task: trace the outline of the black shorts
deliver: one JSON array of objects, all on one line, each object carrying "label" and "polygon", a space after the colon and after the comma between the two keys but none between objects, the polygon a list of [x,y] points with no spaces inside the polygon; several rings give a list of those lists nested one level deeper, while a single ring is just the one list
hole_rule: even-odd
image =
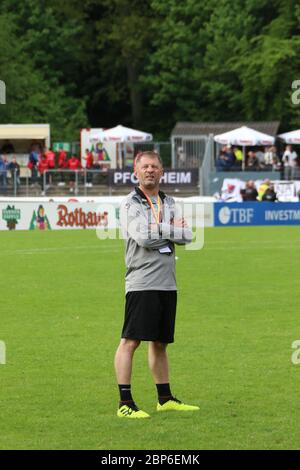
[{"label": "black shorts", "polygon": [[145,291],[131,291],[126,294],[125,317],[121,338],[124,338],[148,341],[158,341],[164,343],[170,343],[174,342],[174,335],[177,299],[177,291],[162,291],[149,290]]}]

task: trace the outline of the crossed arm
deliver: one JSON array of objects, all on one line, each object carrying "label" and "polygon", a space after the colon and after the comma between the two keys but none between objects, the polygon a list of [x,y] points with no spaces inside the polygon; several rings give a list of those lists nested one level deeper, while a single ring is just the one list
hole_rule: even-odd
[{"label": "crossed arm", "polygon": [[134,206],[129,206],[126,204],[121,204],[120,219],[123,234],[125,238],[130,237],[134,239],[139,246],[151,249],[158,249],[167,245],[169,241],[179,245],[183,245],[191,242],[193,237],[192,231],[188,226],[186,221],[182,217],[174,218],[170,218],[169,223],[166,220],[158,224],[149,221],[146,213]]}]

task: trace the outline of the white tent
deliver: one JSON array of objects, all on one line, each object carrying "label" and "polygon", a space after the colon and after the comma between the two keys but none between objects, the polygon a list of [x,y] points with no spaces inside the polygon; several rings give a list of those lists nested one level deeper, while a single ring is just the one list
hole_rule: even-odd
[{"label": "white tent", "polygon": [[116,126],[116,127],[103,131],[93,137],[97,137],[100,140],[104,142],[114,142],[118,143],[127,142],[137,142],[152,141],[153,139],[152,134],[147,133],[137,130],[125,127],[121,125]]},{"label": "white tent", "polygon": [[[94,140],[96,138],[102,142],[113,142],[117,144],[121,144],[127,142],[135,143],[138,142],[152,141],[153,139],[152,134],[133,129],[125,127],[121,125],[115,127],[101,132],[93,136]],[[121,145],[118,145],[119,167],[121,167],[122,157],[122,150]]]},{"label": "white tent", "polygon": [[222,144],[227,144],[243,146],[269,145],[273,145],[275,140],[274,137],[268,135],[255,130],[246,126],[241,127],[233,130],[222,134],[216,135],[214,138],[215,141]]},{"label": "white tent", "polygon": [[300,129],[299,129],[297,130],[296,130],[288,132],[281,134],[278,135],[282,140],[288,144],[300,144]]},{"label": "white tent", "polygon": [[246,126],[241,127],[225,133],[214,136],[214,140],[218,143],[225,145],[237,145],[243,147],[243,156],[244,154],[243,163],[243,169],[245,164],[245,146],[257,146],[274,145],[275,138],[266,134],[260,132]]}]

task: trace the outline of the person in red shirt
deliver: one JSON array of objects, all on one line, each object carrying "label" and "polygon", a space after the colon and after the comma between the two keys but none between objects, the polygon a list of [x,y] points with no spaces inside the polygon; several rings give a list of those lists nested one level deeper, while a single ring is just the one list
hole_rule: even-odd
[{"label": "person in red shirt", "polygon": [[58,152],[58,167],[60,171],[60,183],[57,184],[60,186],[65,186],[64,175],[63,169],[64,171],[67,167],[67,153],[65,150],[61,149]]},{"label": "person in red shirt", "polygon": [[[48,165],[49,170],[54,170],[55,168],[55,154],[50,147],[49,149],[45,148],[44,155],[45,155],[47,159]],[[49,181],[51,185],[52,183],[52,175],[53,174],[49,173]]]},{"label": "person in red shirt", "polygon": [[48,164],[49,169],[55,169],[55,154],[50,147],[48,150],[46,147],[44,154],[46,156]]},{"label": "person in red shirt", "polygon": [[62,169],[66,168],[67,164],[67,154],[65,150],[61,149],[58,152],[58,166],[61,170]]},{"label": "person in red shirt", "polygon": [[94,160],[93,153],[88,149],[85,150],[85,155],[83,158],[85,161],[85,167],[87,171],[86,182],[86,186],[88,187],[92,187],[92,180],[93,174],[91,170],[93,169],[94,164]]},{"label": "person in red shirt", "polygon": [[[81,166],[79,159],[74,155],[68,160],[67,165],[68,169],[71,170],[70,175],[69,183],[70,185],[70,192],[74,192],[75,183],[76,179],[76,175],[77,171],[78,170],[82,167]],[[75,189],[76,194],[78,191],[77,186]]]},{"label": "person in red shirt", "polygon": [[42,195],[45,195],[45,184],[47,184],[47,173],[46,175],[46,179],[44,176],[45,171],[49,169],[48,162],[47,158],[45,154],[42,154],[40,158],[37,167],[38,165],[38,170],[40,174],[40,181],[42,188]]}]

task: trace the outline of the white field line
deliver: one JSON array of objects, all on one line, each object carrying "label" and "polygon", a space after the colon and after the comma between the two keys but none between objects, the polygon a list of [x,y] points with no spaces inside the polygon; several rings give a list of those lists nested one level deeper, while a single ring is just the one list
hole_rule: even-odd
[{"label": "white field line", "polygon": [[83,246],[62,247],[44,248],[30,248],[26,249],[14,250],[0,251],[0,256],[4,255],[33,255],[48,254],[52,254],[71,251],[69,252],[78,251],[86,252],[93,251],[103,251],[108,253],[119,252],[121,251],[121,248],[109,248],[99,245],[87,245]]},{"label": "white field line", "polygon": [[[124,246],[122,243],[122,247],[110,247],[104,246],[100,243],[96,245],[87,245],[64,247],[54,247],[34,248],[11,250],[0,251],[0,256],[23,255],[30,255],[53,254],[57,253],[78,251],[88,253],[91,251],[100,251],[106,253],[124,253]],[[225,251],[235,251],[256,249],[267,250],[282,250],[291,248],[291,244],[289,243],[277,245],[277,243],[266,241],[248,241],[244,242],[226,241],[220,242],[205,242],[202,249],[206,250]],[[300,246],[295,243],[294,249],[296,249]],[[221,243],[226,246],[212,246],[221,244]]]},{"label": "white field line", "polygon": [[[232,244],[237,245],[241,244],[242,245],[256,244],[261,245],[276,245],[276,242],[273,241],[271,242],[267,240],[263,241],[257,240],[232,240],[226,241],[221,240],[217,241],[206,241],[205,243],[209,245],[217,245],[221,244],[225,245],[229,244],[230,245]],[[279,240],[282,241],[282,240],[283,239]]]},{"label": "white field line", "polygon": [[[265,246],[262,245],[258,243],[254,246],[247,246],[249,245],[241,246],[237,246],[217,247],[207,247],[205,243],[203,249],[205,250],[226,251],[236,251],[249,250],[247,251],[254,250],[274,250],[272,251],[287,249],[291,249],[291,245],[278,245],[276,244]],[[296,243],[294,248],[300,248]]]}]

